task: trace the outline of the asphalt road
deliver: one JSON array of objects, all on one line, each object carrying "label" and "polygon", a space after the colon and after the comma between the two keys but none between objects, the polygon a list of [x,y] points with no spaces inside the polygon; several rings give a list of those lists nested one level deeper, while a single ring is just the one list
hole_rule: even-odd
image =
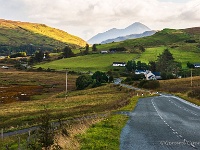
[{"label": "asphalt road", "polygon": [[181,99],[171,95],[163,95],[159,96],[146,98],[141,98],[133,112],[127,113],[130,117],[130,118],[126,125],[123,129],[121,133],[120,142],[120,150],[189,150],[200,149],[200,107],[196,106],[185,101]]}]

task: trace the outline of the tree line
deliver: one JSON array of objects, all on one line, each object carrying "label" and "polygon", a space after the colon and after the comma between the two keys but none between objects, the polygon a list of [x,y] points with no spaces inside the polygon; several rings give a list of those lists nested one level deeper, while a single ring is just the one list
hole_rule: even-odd
[{"label": "tree line", "polygon": [[170,49],[165,49],[162,54],[161,54],[158,56],[156,61],[151,61],[147,64],[140,61],[128,61],[126,67],[126,69],[130,72],[137,70],[149,70],[153,72],[160,72],[163,79],[168,79],[173,78],[178,75],[179,72],[181,71],[182,67],[181,63],[176,61],[175,60],[172,54],[169,50]]}]

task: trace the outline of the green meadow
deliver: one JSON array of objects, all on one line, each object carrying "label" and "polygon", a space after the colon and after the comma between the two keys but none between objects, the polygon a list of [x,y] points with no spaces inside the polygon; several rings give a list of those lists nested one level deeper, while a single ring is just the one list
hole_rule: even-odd
[{"label": "green meadow", "polygon": [[63,59],[58,60],[47,63],[41,64],[34,66],[37,68],[41,67],[46,69],[49,68],[57,70],[65,70],[82,71],[98,71],[96,70],[103,71],[107,71],[113,68],[112,65],[113,62],[127,62],[127,61],[135,59],[138,55],[139,54],[123,53],[117,53],[115,54],[93,54],[82,56],[74,57]]},{"label": "green meadow", "polygon": [[161,47],[146,48],[145,52],[141,54],[139,58],[135,61],[141,61],[147,63],[150,61],[155,61],[160,54],[164,51],[164,49],[168,48],[173,55],[173,56],[175,59],[177,61],[182,63],[182,67],[185,68],[187,66],[187,62],[195,63],[199,63],[200,61],[200,53],[193,51],[189,51],[189,50],[193,48],[191,47],[187,49],[189,49],[188,51],[181,48],[182,47],[174,48],[169,48],[165,46],[159,46]]}]

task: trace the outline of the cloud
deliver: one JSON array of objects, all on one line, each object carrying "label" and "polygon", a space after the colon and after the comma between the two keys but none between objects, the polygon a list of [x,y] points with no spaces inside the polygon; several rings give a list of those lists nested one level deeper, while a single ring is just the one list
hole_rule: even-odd
[{"label": "cloud", "polygon": [[165,2],[167,1],[162,2],[159,0],[142,0],[144,1],[136,0],[66,0],[56,0],[58,1],[50,0],[40,0],[35,1],[31,0],[0,0],[1,9],[0,10],[0,18],[33,22],[43,23],[47,25],[61,29],[81,37],[86,40],[98,33],[103,32],[112,28],[123,28],[135,22],[140,22],[144,24],[153,29],[162,29],[166,27],[173,28],[184,28],[192,26],[199,26],[199,18],[200,20],[199,12],[200,4],[199,0],[191,0],[186,3]]}]

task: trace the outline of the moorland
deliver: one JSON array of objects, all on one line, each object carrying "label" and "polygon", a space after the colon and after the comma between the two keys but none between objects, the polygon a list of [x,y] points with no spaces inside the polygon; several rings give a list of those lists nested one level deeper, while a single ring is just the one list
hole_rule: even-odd
[{"label": "moorland", "polygon": [[[119,114],[120,111],[132,111],[136,105],[138,99],[142,92],[145,96],[149,96],[150,92],[130,90],[112,83],[105,83],[98,87],[93,88],[89,87],[83,90],[76,90],[76,80],[80,75],[87,74],[91,74],[96,71],[100,71],[112,74],[114,78],[118,78],[125,79],[128,75],[127,69],[123,67],[113,67],[112,62],[140,61],[148,64],[151,61],[156,61],[159,55],[167,48],[173,55],[174,59],[182,65],[182,71],[185,71],[185,77],[166,80],[159,80],[160,87],[153,89],[147,89],[153,92],[165,92],[175,94],[195,104],[200,105],[200,101],[198,95],[200,80],[198,68],[188,68],[187,64],[200,63],[200,28],[178,29],[164,29],[149,37],[105,44],[95,44],[96,48],[95,50],[90,46],[87,53],[83,53],[86,49],[85,44],[74,46],[74,42],[68,45],[74,53],[73,57],[68,58],[62,57],[62,51],[52,50],[49,51],[51,59],[46,59],[39,62],[31,63],[31,68],[14,68],[19,59],[12,59],[8,57],[1,61],[2,65],[8,65],[10,69],[4,69],[0,68],[0,129],[4,132],[14,131],[25,128],[29,128],[33,126],[38,126],[44,123],[39,117],[47,118],[48,123],[60,123],[59,127],[54,131],[54,146],[66,149],[91,149],[92,146],[95,149],[119,149],[119,138],[121,129],[129,117]],[[42,31],[48,28],[48,34],[51,34],[49,27],[36,25],[30,27],[28,24],[22,26],[19,22],[17,27],[10,26],[3,34],[12,32],[13,36],[8,38],[15,39],[15,44],[20,41],[24,41],[19,33],[29,30],[29,33],[32,37],[32,30],[38,34],[35,42],[41,41],[56,48],[56,45],[51,45],[50,43],[62,42],[62,48],[68,43],[58,39],[48,42],[50,40],[41,40],[46,32]],[[32,149],[27,146],[27,136],[32,145],[39,146],[35,137],[35,133],[31,132],[31,136],[27,133],[25,134],[1,138],[0,145],[1,149],[16,149],[20,147],[24,149]],[[2,53],[7,54],[10,47],[11,47],[5,37],[1,35],[1,42],[5,41],[6,44],[2,44]],[[66,94],[66,71],[68,71],[68,86]],[[36,45],[34,49],[39,51],[43,43],[38,43],[38,48]],[[132,81],[130,85],[137,86],[139,81]],[[33,56],[29,56],[22,60],[30,63],[28,60]],[[109,53],[101,55],[101,51],[108,51]],[[21,47],[18,45],[14,45],[12,49]],[[30,44],[32,40],[24,43],[29,43],[30,48]],[[41,33],[37,30],[41,28]],[[117,51],[120,49],[124,51]]]}]

